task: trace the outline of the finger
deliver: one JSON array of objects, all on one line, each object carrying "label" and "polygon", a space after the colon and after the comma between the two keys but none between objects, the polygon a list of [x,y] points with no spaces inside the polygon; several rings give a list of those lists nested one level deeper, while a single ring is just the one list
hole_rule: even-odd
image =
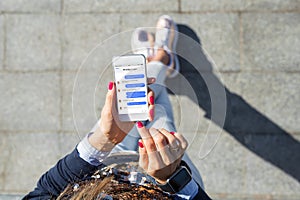
[{"label": "finger", "polygon": [[170,132],[165,129],[162,128],[158,130],[166,137],[171,148],[175,148],[174,149],[179,147],[179,141],[177,141],[177,139],[174,135],[175,133],[174,132]]},{"label": "finger", "polygon": [[108,90],[107,92],[104,106],[102,110],[101,117],[105,119],[111,119],[112,117],[112,111],[114,96],[115,91],[114,82],[109,82],[108,86]]},{"label": "finger", "polygon": [[149,121],[153,121],[155,112],[155,104],[154,100],[155,102],[154,98],[155,100],[154,92],[151,90],[149,90],[148,97],[149,109],[148,107],[149,113]]},{"label": "finger", "polygon": [[145,147],[144,149],[144,144],[142,140],[140,139],[138,143],[139,147],[139,166],[143,168],[146,172],[148,169],[148,155],[146,149]]},{"label": "finger", "polygon": [[188,146],[188,142],[187,141],[183,136],[183,135],[177,132],[176,132],[172,135],[174,135],[177,140],[178,140],[180,144],[182,149],[185,151]]},{"label": "finger", "polygon": [[148,117],[149,115],[149,120],[151,123],[154,119],[155,113],[155,106],[154,105],[150,105],[149,108],[149,112]]},{"label": "finger", "polygon": [[117,119],[118,117],[118,113],[116,104],[117,100],[116,91],[115,84],[113,84],[113,89],[111,91],[112,95],[111,93],[111,105],[110,105],[112,109],[112,113],[114,118]]},{"label": "finger", "polygon": [[163,161],[159,151],[155,151],[151,152],[147,152],[148,156],[148,167],[147,171],[148,173],[151,172],[158,171],[164,168],[165,166],[166,168],[166,164]]},{"label": "finger", "polygon": [[[161,152],[165,152],[164,149],[166,147],[167,143],[165,136],[158,131],[158,130],[154,128],[150,128],[149,131],[150,134],[154,142],[156,147],[156,151],[155,152],[151,152],[148,154],[149,162],[148,170],[149,172],[159,170],[167,166],[166,162],[168,163],[170,162],[168,156],[163,153],[163,155],[162,156]],[[165,157],[166,161],[164,159]]]},{"label": "finger", "polygon": [[172,132],[168,132],[168,131],[164,129],[160,129],[160,132],[165,135],[168,139],[169,145],[170,146],[169,150],[172,155],[176,157],[174,157],[175,160],[181,157],[184,153],[187,147],[187,142],[183,136],[179,133]]},{"label": "finger", "polygon": [[146,149],[146,150],[148,153],[153,152],[157,150],[155,144],[151,135],[152,134],[150,134],[148,129],[146,129],[142,123],[142,122],[139,121],[135,124],[137,124],[137,128],[140,135],[143,141],[144,146]]},{"label": "finger", "polygon": [[142,138],[144,147],[146,149],[147,153],[148,161],[147,172],[150,172],[155,171],[161,169],[165,166],[164,163],[163,163],[159,153],[157,150],[156,146],[152,137],[148,129],[145,128],[141,122],[137,122],[137,128],[139,133]]},{"label": "finger", "polygon": [[149,131],[152,137],[158,151],[160,151],[160,149],[163,149],[167,144],[167,138],[156,129],[154,128],[150,128]]},{"label": "finger", "polygon": [[156,129],[150,129],[150,132],[156,145],[158,151],[160,155],[165,166],[166,166],[172,163],[176,160],[176,158],[175,156],[171,154],[167,140],[167,138],[161,132]]},{"label": "finger", "polygon": [[161,149],[160,150],[159,152],[161,157],[163,161],[165,166],[167,166],[171,164],[177,160],[177,159],[181,157],[181,154],[175,153],[174,152],[170,147],[169,145],[165,145],[167,146],[163,146],[165,147]]},{"label": "finger", "polygon": [[154,102],[155,100],[154,92],[149,88],[148,87],[149,92],[148,93],[148,102],[150,105],[154,105],[156,103]]},{"label": "finger", "polygon": [[149,85],[155,83],[156,79],[155,77],[148,77],[147,80],[147,84]]}]

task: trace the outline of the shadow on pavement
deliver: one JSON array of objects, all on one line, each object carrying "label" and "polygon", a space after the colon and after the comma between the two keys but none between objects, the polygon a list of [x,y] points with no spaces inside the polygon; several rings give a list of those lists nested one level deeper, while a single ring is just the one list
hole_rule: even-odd
[{"label": "shadow on pavement", "polygon": [[[195,92],[197,97],[197,101],[192,97],[188,90],[181,89],[176,87],[175,86],[179,78],[168,79],[166,82],[167,87],[174,93],[178,95],[183,95],[189,97],[205,111],[205,117],[211,120],[220,127],[231,135],[241,144],[254,153],[282,170],[300,182],[300,143],[296,140],[288,133],[246,102],[241,96],[240,96],[229,91],[213,73],[212,65],[202,50],[200,40],[194,31],[187,26],[182,24],[178,26],[178,31],[183,34],[188,36],[197,42],[198,45],[189,45],[185,44],[185,40],[181,35],[179,38],[177,48],[178,55],[182,55],[182,52],[189,57],[185,59],[179,56],[181,67],[181,71],[180,72],[189,83]],[[227,101],[225,121],[223,124],[218,120],[214,120],[211,116],[211,99],[208,87],[203,78],[202,73],[209,73],[213,82],[213,87],[223,87],[225,90]],[[192,60],[194,65],[190,64],[187,60]]]}]

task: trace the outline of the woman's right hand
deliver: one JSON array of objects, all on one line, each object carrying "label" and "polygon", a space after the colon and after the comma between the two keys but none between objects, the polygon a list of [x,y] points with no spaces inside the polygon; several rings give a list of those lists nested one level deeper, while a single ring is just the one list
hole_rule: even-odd
[{"label": "woman's right hand", "polygon": [[148,174],[156,179],[161,184],[165,183],[168,178],[176,171],[180,164],[183,155],[188,145],[186,140],[180,133],[170,132],[164,129],[156,129],[152,128],[148,129],[141,124],[143,123],[137,122],[138,131],[142,139],[139,142],[139,152],[140,156],[139,160],[139,164]]}]

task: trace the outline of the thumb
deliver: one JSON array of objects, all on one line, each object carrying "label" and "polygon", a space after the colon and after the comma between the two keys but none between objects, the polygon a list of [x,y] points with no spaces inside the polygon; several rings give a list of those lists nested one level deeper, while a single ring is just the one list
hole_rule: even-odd
[{"label": "thumb", "polygon": [[108,92],[107,92],[104,106],[102,110],[102,119],[103,117],[107,119],[112,117],[113,111],[113,107],[115,107],[114,103],[115,99],[115,89],[114,82],[109,82],[108,87]]}]

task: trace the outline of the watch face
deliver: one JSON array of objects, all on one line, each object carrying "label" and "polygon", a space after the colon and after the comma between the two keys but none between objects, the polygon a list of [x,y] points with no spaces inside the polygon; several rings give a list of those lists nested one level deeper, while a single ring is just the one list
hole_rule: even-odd
[{"label": "watch face", "polygon": [[169,180],[169,183],[173,189],[177,192],[181,190],[185,185],[191,181],[191,176],[187,170],[186,168],[182,168],[178,173]]}]

